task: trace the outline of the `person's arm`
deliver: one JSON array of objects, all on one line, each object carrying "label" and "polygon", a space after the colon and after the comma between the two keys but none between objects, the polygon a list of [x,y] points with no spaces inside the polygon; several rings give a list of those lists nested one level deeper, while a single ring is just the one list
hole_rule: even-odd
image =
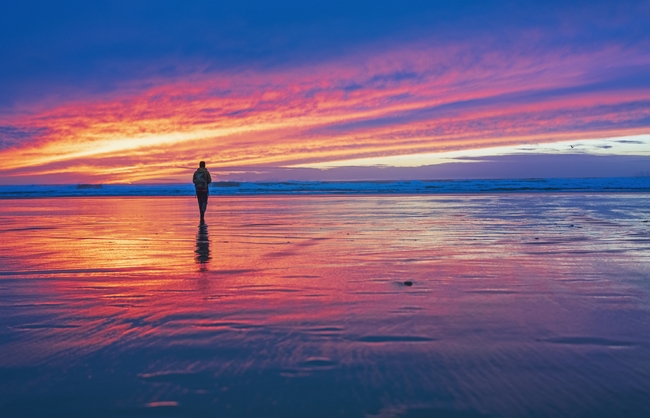
[{"label": "person's arm", "polygon": [[212,181],[211,176],[209,172],[207,172],[207,184],[210,184]]}]

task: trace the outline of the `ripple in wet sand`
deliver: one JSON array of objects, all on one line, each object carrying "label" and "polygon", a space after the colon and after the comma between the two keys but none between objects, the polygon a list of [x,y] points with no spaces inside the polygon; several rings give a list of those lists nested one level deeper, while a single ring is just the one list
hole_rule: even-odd
[{"label": "ripple in wet sand", "polygon": [[577,345],[594,345],[598,346],[619,347],[630,347],[636,345],[635,343],[626,341],[619,341],[596,337],[556,337],[558,338],[540,339],[537,341],[547,342],[556,344]]},{"label": "ripple in wet sand", "polygon": [[388,335],[371,335],[367,336],[348,338],[354,341],[372,343],[380,343],[393,342],[397,343],[402,342],[425,342],[436,341],[437,339],[433,338],[418,336],[410,336]]}]

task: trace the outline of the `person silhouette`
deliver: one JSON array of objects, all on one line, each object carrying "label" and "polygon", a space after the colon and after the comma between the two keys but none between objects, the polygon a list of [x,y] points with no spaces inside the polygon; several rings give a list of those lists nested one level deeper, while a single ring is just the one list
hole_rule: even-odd
[{"label": "person silhouette", "polygon": [[194,184],[200,212],[200,221],[204,223],[204,217],[207,206],[208,200],[209,190],[208,186],[212,181],[210,174],[205,167],[205,162],[200,160],[199,167],[195,172],[193,176],[193,182]]}]

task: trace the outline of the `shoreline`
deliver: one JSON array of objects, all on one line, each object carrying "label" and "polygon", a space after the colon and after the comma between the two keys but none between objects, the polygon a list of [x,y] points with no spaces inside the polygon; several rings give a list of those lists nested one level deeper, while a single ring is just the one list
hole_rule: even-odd
[{"label": "shoreline", "polygon": [[[581,194],[588,195],[636,195],[641,196],[650,194],[650,190],[632,191],[627,190],[617,191],[586,191],[579,190],[575,191],[543,191],[539,192],[531,191],[514,192],[510,191],[494,192],[495,191],[483,192],[457,192],[423,193],[303,193],[305,194],[293,193],[241,194],[211,194],[209,199],[228,198],[274,198],[278,197],[291,198],[318,197],[409,197],[464,196],[490,196],[494,195],[505,196],[509,195],[516,196],[524,196],[529,195],[533,196],[544,195],[576,195]],[[194,194],[180,195],[119,195],[65,195],[49,196],[45,195],[41,196],[0,196],[0,201],[23,200],[54,199],[95,199],[118,198],[132,199],[153,198],[196,198]]]},{"label": "shoreline", "polygon": [[[278,182],[214,182],[210,188],[210,196],[262,196],[267,195],[282,196],[333,195],[337,196],[348,195],[354,196],[369,195],[440,195],[457,194],[461,195],[506,194],[583,193],[650,193],[650,177],[616,177],[614,178],[570,178],[524,179],[470,180],[434,180],[334,182],[330,181]],[[142,184],[134,185],[112,184],[24,185],[0,185],[0,199],[48,198],[53,197],[148,197],[194,196],[193,184],[176,184]]]}]

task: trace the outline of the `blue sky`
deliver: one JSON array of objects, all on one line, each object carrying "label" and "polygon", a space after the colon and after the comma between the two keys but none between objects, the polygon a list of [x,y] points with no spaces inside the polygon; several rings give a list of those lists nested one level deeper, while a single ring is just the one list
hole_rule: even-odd
[{"label": "blue sky", "polygon": [[477,166],[495,166],[494,176],[505,176],[493,159],[471,164],[459,162],[484,156],[522,154],[522,162],[543,154],[544,160],[558,154],[595,155],[603,175],[617,175],[619,159],[650,156],[650,24],[650,1],[529,2],[521,1],[198,2],[158,1],[60,2],[24,2],[0,4],[0,53],[4,58],[0,70],[0,171],[4,183],[41,182],[73,182],[85,175],[99,182],[181,181],[199,158],[222,172],[236,173],[241,179],[258,178],[262,166],[271,173],[289,167],[321,169],[381,165],[384,171],[392,166],[425,166],[457,161],[470,177],[478,175]]}]

